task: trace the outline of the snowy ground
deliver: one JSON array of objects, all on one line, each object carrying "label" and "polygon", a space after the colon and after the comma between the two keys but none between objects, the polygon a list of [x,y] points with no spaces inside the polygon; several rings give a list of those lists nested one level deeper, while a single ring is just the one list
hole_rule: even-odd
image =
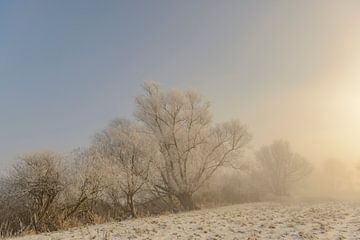
[{"label": "snowy ground", "polygon": [[40,240],[81,239],[121,240],[132,239],[245,239],[360,239],[360,203],[328,202],[324,203],[291,204],[287,203],[257,203],[237,205],[177,214],[159,216],[93,226],[61,232],[23,237],[18,240]]}]

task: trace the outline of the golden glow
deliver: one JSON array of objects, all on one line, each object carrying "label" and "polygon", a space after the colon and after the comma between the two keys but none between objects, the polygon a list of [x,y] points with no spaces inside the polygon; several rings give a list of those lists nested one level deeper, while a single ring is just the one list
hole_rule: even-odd
[{"label": "golden glow", "polygon": [[[289,140],[295,149],[313,161],[320,161],[332,157],[347,161],[355,161],[360,159],[360,32],[359,24],[360,19],[358,3],[329,1],[327,4],[311,2],[311,7],[306,8],[306,17],[294,9],[289,1],[284,3],[287,11],[277,5],[263,15],[264,22],[259,21],[254,27],[255,37],[250,43],[256,42],[256,48],[240,51],[238,46],[243,46],[239,38],[239,45],[228,45],[228,52],[232,53],[230,62],[223,61],[214,66],[206,65],[205,73],[211,71],[207,76],[196,76],[204,79],[204,84],[198,87],[211,96],[216,116],[220,116],[220,120],[232,118],[239,118],[248,124],[254,136],[253,148],[271,143],[272,139],[281,138]],[[247,68],[238,69],[234,63],[238,56],[246,56]]]}]

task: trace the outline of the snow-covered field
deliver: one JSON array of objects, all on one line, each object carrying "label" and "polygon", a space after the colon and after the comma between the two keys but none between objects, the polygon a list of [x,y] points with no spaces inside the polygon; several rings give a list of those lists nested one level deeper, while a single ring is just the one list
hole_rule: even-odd
[{"label": "snow-covered field", "polygon": [[360,239],[360,203],[340,202],[324,202],[322,203],[258,203],[244,204],[196,211],[184,213],[159,216],[93,226],[66,231],[18,238],[22,240],[95,239],[112,240],[139,239],[235,239]]}]

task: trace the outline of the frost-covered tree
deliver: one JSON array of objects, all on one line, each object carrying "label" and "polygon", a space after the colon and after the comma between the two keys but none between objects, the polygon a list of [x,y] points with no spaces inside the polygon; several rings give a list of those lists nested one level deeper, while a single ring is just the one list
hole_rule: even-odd
[{"label": "frost-covered tree", "polygon": [[[21,213],[18,217],[20,221],[29,228],[36,231],[54,230],[53,222],[58,212],[57,203],[58,197],[64,189],[63,169],[61,161],[61,156],[52,152],[37,152],[21,156],[18,164],[16,164],[10,174],[6,179],[9,189],[8,195],[11,202],[7,203],[9,207],[14,206],[15,202],[22,202],[25,206],[27,214]],[[19,211],[15,209],[13,213],[15,216]]]},{"label": "frost-covered tree", "polygon": [[250,136],[245,126],[236,121],[215,125],[211,122],[210,104],[202,99],[202,97],[193,91],[183,91],[177,90],[163,91],[157,83],[152,82],[144,83],[144,93],[136,98],[137,109],[135,115],[144,125],[146,129],[153,137],[158,149],[160,155],[154,160],[152,169],[155,170],[160,180],[155,185],[157,189],[161,191],[177,198],[184,209],[192,209],[196,208],[192,196],[213,174],[217,169],[235,158],[249,141]]},{"label": "frost-covered tree", "polygon": [[143,189],[148,178],[149,170],[149,165],[153,158],[152,140],[150,135],[144,133],[144,129],[129,121],[120,119],[116,119],[107,128],[96,136],[95,139],[94,145],[108,162],[107,172],[109,175],[109,185],[111,193],[115,195],[117,190],[125,197],[126,201],[127,210],[134,218],[136,215],[136,203],[135,203],[137,196]]},{"label": "frost-covered tree", "polygon": [[301,180],[311,172],[311,167],[308,161],[297,153],[293,152],[288,142],[280,140],[276,140],[269,146],[265,146],[260,149],[256,154],[257,161],[260,165],[260,175],[266,188],[272,193],[278,196],[288,195],[291,187],[295,183]]},{"label": "frost-covered tree", "polygon": [[99,199],[101,194],[107,186],[105,179],[106,174],[104,168],[104,159],[100,152],[92,146],[88,148],[75,150],[70,156],[71,161],[68,164],[67,176],[66,181],[67,187],[66,187],[63,199],[64,204],[63,221],[73,218],[77,214],[81,212],[82,215],[91,215],[91,205]]}]

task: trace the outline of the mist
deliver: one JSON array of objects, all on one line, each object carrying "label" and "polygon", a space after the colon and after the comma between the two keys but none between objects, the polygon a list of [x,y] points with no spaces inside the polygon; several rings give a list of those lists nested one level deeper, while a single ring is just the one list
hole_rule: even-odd
[{"label": "mist", "polygon": [[52,151],[37,151],[21,155],[8,173],[3,175],[0,182],[1,204],[7,208],[1,208],[0,229],[3,237],[32,232],[38,233],[118,220],[162,214],[169,212],[190,211],[243,203],[266,202],[289,202],[297,203],[359,200],[360,163],[329,158],[324,160],[310,160],[294,149],[289,141],[282,139],[275,139],[270,143],[255,149],[251,144],[254,138],[247,125],[237,119],[215,123],[210,102],[194,90],[166,89],[157,82],[151,81],[143,83],[143,93],[135,97],[134,119],[116,118],[101,131],[95,133],[89,146],[81,148],[74,146],[74,150],[65,154]]},{"label": "mist", "polygon": [[95,239],[104,240],[137,239],[359,239],[360,233],[360,94],[360,4],[356,1],[225,1],[83,1],[13,1],[0,1],[0,239],[19,237],[24,240],[71,239]]}]

